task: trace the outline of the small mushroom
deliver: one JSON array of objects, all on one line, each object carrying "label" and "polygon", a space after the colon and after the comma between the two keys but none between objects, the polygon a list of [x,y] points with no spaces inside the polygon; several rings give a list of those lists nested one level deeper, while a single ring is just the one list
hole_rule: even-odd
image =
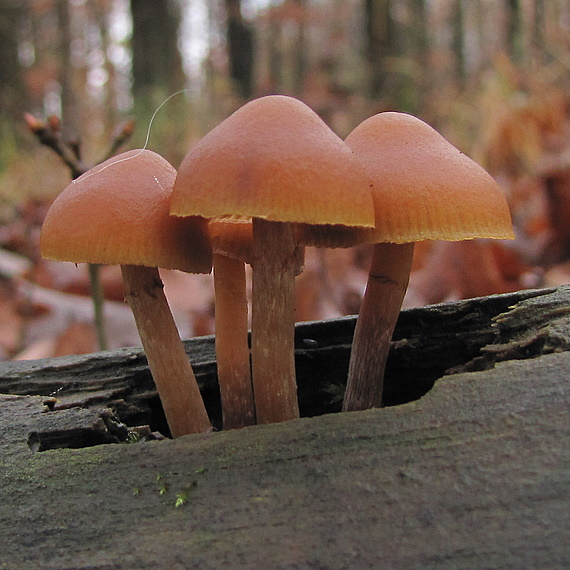
[{"label": "small mushroom", "polygon": [[199,215],[210,218],[252,217],[253,236],[252,253],[252,373],[257,423],[267,423],[288,420],[299,416],[295,374],[294,348],[294,277],[301,263],[303,249],[297,238],[296,224],[345,224],[351,226],[372,227],[374,222],[371,198],[367,182],[355,157],[346,146],[311,109],[297,99],[274,95],[254,100],[243,106],[204,137],[185,157],[180,167],[171,200],[171,213],[178,216]]},{"label": "small mushroom", "polygon": [[[218,379],[222,403],[224,429],[236,429],[255,424],[255,408],[251,376],[248,325],[248,311],[245,264],[252,265],[253,245],[253,227],[251,219],[210,220],[209,228],[213,251],[213,268],[214,278],[216,333],[215,337]],[[302,271],[302,266],[298,265],[296,275]]]},{"label": "small mushroom", "polygon": [[209,274],[211,267],[211,251],[206,220],[202,218],[175,219],[169,216],[169,200],[176,173],[173,167],[159,155],[147,150],[134,150],[116,156],[93,168],[66,187],[53,203],[47,213],[41,233],[40,247],[42,256],[51,260],[121,265],[126,297],[131,307],[148,361],[165,413],[173,437],[212,430],[211,425],[191,366],[184,349],[164,293],[157,267]]},{"label": "small mushroom", "polygon": [[220,391],[224,429],[236,429],[255,424],[255,410],[250,365],[250,357],[248,335],[248,304],[247,300],[245,263],[251,263],[252,235],[252,225],[250,220],[219,221],[210,221],[209,227],[213,250],[213,264],[215,299],[215,340],[218,380]]},{"label": "small mushroom", "polygon": [[385,365],[392,335],[408,283],[415,242],[423,240],[445,240],[452,241],[479,238],[512,239],[513,234],[510,214],[506,199],[497,183],[485,170],[456,148],[431,127],[416,117],[402,113],[386,112],[370,117],[354,129],[346,139],[346,143],[360,159],[370,179],[375,207],[376,220],[374,229],[351,232],[354,243],[375,243],[369,277],[355,332],[349,368],[349,375],[343,410],[358,410],[381,406]]}]

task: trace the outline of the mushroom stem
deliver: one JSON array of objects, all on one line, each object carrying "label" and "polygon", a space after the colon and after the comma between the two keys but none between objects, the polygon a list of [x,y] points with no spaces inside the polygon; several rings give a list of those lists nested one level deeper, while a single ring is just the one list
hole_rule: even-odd
[{"label": "mushroom stem", "polygon": [[187,434],[211,431],[212,427],[205,408],[192,368],[185,351],[163,290],[163,284],[158,273],[159,269],[133,265],[121,265],[124,284],[125,296],[132,310],[141,340],[163,407],[171,433],[174,438]]},{"label": "mushroom stem", "polygon": [[348,382],[343,405],[343,411],[362,410],[381,406],[382,400],[384,373],[392,336],[409,280],[414,248],[414,243],[395,244],[391,243],[379,243],[374,245],[371,267],[366,289],[355,330],[349,366]]},{"label": "mushroom stem", "polygon": [[242,261],[220,254],[214,254],[213,260],[215,297],[215,341],[217,360],[218,381],[221,397],[224,429],[235,429],[255,424],[255,414],[250,366],[250,357],[248,339],[248,310],[247,303],[245,265]]},{"label": "mushroom stem", "polygon": [[299,417],[294,355],[294,314],[295,310],[294,291],[294,278],[298,268],[303,251],[295,239],[293,223],[275,222],[253,218],[252,304],[252,372],[257,422],[261,424],[284,421]]}]

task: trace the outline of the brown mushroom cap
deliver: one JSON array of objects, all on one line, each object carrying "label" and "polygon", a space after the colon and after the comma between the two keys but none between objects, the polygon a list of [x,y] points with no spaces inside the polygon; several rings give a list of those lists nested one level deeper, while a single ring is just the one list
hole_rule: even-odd
[{"label": "brown mushroom cap", "polygon": [[476,238],[513,239],[511,217],[506,199],[497,183],[484,169],[456,148],[431,127],[419,119],[410,115],[396,112],[384,112],[368,118],[353,130],[346,139],[346,143],[361,160],[371,180],[377,226],[372,230],[357,230],[359,237],[355,238],[354,231],[350,236],[353,242],[386,242],[401,243],[435,239],[452,241]]},{"label": "brown mushroom cap", "polygon": [[373,227],[374,221],[372,202],[367,179],[357,159],[343,141],[305,104],[291,97],[273,95],[250,101],[212,130],[188,153],[180,166],[171,199],[171,213],[178,216],[199,215],[210,218],[229,216],[255,217],[274,221]]},{"label": "brown mushroom cap", "polygon": [[50,207],[42,228],[40,246],[42,257],[54,260],[108,264],[125,264],[174,269],[197,273],[209,273],[211,269],[211,251],[206,220],[198,217],[180,219],[169,216],[169,201],[176,174],[175,169],[161,156],[151,151],[138,149],[120,154],[93,168],[66,187]]}]

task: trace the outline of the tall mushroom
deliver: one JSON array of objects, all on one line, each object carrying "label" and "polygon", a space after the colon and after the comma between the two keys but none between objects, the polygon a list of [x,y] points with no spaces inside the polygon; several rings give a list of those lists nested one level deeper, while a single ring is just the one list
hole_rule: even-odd
[{"label": "tall mushroom", "polygon": [[294,365],[294,276],[299,265],[302,251],[296,236],[295,223],[326,224],[372,227],[374,222],[371,199],[367,181],[357,160],[347,147],[311,109],[297,99],[284,96],[267,96],[247,103],[205,136],[185,157],[179,169],[171,201],[171,213],[178,216],[199,215],[210,218],[239,216],[253,218],[252,303],[252,371],[257,423],[267,423],[288,420],[299,416]]},{"label": "tall mushroom", "polygon": [[159,155],[147,150],[134,150],[116,156],[93,168],[66,187],[53,203],[48,211],[42,228],[40,244],[41,254],[51,260],[121,265],[126,297],[131,307],[152,374],[161,400],[172,436],[209,431],[211,427],[192,368],[186,354],[164,294],[157,267],[209,274],[211,267],[211,248],[207,231],[207,222],[202,218],[175,219],[169,216],[169,200],[176,173],[175,169]]},{"label": "tall mushroom", "polygon": [[507,202],[499,186],[485,170],[456,148],[431,127],[416,117],[402,113],[386,112],[370,117],[354,129],[346,139],[346,143],[360,159],[370,178],[376,217],[376,229],[353,232],[353,241],[375,243],[369,277],[355,332],[349,368],[349,375],[343,410],[357,410],[380,406],[382,402],[383,378],[391,338],[408,283],[415,241],[425,240],[459,240],[479,238],[509,239],[514,237]]}]

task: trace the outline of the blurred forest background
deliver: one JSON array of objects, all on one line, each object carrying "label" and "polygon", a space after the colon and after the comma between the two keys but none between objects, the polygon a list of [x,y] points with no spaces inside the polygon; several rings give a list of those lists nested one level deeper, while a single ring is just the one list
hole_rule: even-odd
[{"label": "blurred forest background", "polygon": [[[510,201],[517,238],[514,242],[478,241],[418,244],[406,306],[570,282],[570,149],[569,126],[570,47],[570,0],[2,0],[0,7],[0,359],[27,359],[97,350],[86,267],[42,261],[37,250],[42,219],[51,201],[70,181],[70,171],[55,153],[37,140],[24,120],[54,126],[86,166],[100,162],[120,136],[135,128],[123,150],[144,145],[151,116],[163,101],[178,91],[157,113],[147,145],[177,166],[192,144],[249,98],[274,93],[290,94],[304,100],[343,138],[365,117],[384,110],[409,111],[428,122],[496,177]],[[305,271],[297,280],[298,320],[310,320],[357,312],[366,281],[369,250],[365,247],[348,250],[308,250]],[[213,333],[213,297],[211,277],[163,271],[164,285],[183,337]],[[107,303],[105,310],[110,348],[140,343],[123,296],[119,268],[103,267],[101,273]]]}]

